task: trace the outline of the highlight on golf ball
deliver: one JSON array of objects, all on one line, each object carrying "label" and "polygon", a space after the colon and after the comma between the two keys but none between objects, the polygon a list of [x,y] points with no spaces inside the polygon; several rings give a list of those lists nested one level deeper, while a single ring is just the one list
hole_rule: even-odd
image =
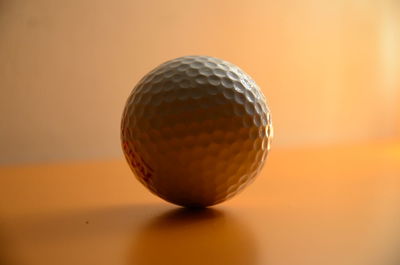
[{"label": "highlight on golf ball", "polygon": [[273,132],[271,116],[263,93],[249,75],[233,64],[217,58],[206,56],[185,56],[165,62],[144,76],[134,88],[128,98],[123,112],[121,126],[121,136],[122,146],[127,162],[139,181],[152,192],[165,200],[178,205],[189,207],[205,207],[217,204],[231,198],[253,181],[265,162],[271,143]]}]

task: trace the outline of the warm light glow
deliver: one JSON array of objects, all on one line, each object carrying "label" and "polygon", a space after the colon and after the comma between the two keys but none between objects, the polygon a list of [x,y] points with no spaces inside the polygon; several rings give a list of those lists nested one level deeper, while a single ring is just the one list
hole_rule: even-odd
[{"label": "warm light glow", "polygon": [[382,130],[387,132],[388,136],[396,130],[396,125],[399,126],[399,122],[400,110],[399,106],[400,102],[400,45],[400,31],[399,27],[400,21],[398,14],[399,8],[396,8],[394,1],[383,1],[381,11],[380,46],[380,71],[382,82],[382,86],[380,90],[382,97],[382,104],[384,105],[382,123],[381,121]]}]

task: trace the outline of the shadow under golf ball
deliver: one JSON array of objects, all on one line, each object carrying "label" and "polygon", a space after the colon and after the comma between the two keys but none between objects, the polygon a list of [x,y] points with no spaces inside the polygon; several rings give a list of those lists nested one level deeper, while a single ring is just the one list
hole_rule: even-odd
[{"label": "shadow under golf ball", "polygon": [[145,225],[135,239],[133,250],[130,257],[129,264],[142,265],[155,265],[160,264],[167,265],[171,264],[178,265],[185,265],[189,264],[194,265],[200,264],[217,265],[225,264],[236,265],[251,265],[256,264],[256,251],[254,239],[252,235],[247,228],[231,215],[219,210],[213,209],[185,209],[181,208],[170,211],[155,218]]}]

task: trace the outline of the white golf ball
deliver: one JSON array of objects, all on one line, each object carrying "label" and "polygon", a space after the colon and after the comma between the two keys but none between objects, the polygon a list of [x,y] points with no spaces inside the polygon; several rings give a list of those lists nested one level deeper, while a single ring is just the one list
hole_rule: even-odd
[{"label": "white golf ball", "polygon": [[165,62],[143,77],[135,87],[127,100],[121,123],[121,138],[124,154],[131,168],[140,182],[156,195],[172,203],[189,207],[204,207],[220,203],[235,195],[253,180],[262,167],[270,147],[272,136],[272,120],[263,94],[255,82],[240,68],[226,61],[208,56],[185,56]]}]

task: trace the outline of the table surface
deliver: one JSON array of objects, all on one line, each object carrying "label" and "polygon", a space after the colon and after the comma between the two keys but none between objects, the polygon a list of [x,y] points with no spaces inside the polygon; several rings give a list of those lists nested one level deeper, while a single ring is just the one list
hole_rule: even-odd
[{"label": "table surface", "polygon": [[398,248],[400,240],[400,142],[304,149],[272,150],[265,167],[254,183],[243,192],[229,201],[202,211],[187,210],[167,203],[149,193],[133,176],[124,160],[112,161],[39,165],[6,166],[0,168],[0,264],[13,265],[80,264],[85,265],[168,264],[291,265],[400,265]]}]

